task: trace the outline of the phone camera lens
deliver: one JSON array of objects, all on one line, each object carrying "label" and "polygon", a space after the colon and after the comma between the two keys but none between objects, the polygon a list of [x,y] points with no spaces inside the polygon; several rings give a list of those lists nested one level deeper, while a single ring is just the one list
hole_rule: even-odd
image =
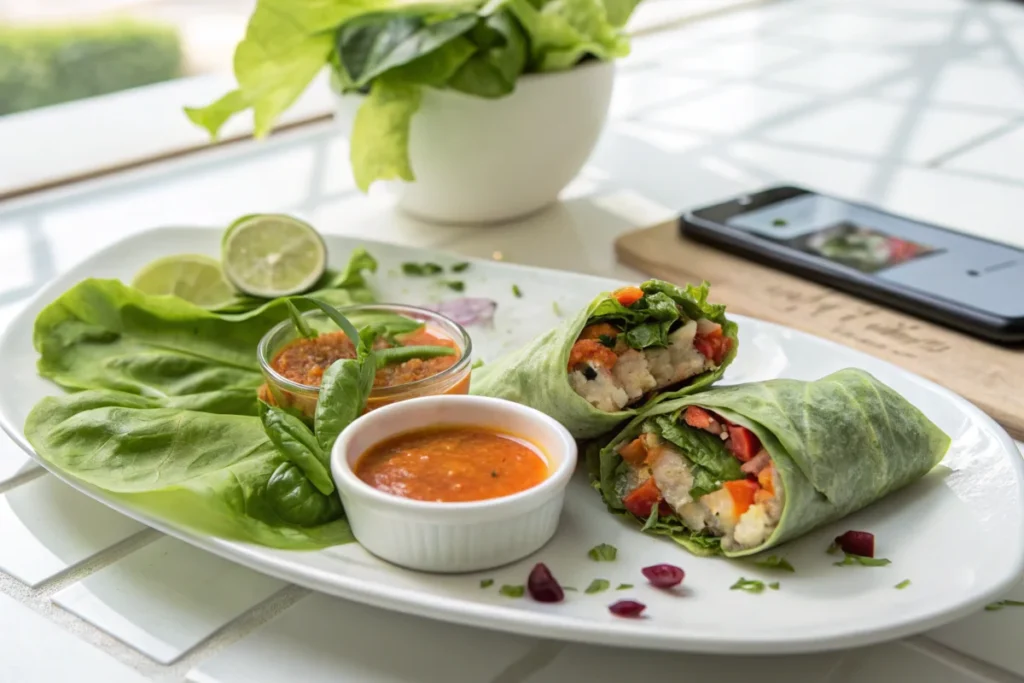
[{"label": "phone camera lens", "polygon": [[970,276],[975,277],[980,275],[980,272],[972,269],[967,271],[967,274]]}]

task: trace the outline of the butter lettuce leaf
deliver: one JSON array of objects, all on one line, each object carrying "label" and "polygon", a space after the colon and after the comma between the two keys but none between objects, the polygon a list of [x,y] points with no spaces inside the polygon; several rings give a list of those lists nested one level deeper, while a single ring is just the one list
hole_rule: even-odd
[{"label": "butter lettuce leaf", "polygon": [[325,496],[273,446],[256,416],[218,414],[181,408],[181,399],[148,397],[110,390],[93,390],[44,399],[31,410],[24,431],[36,454],[64,473],[94,486],[157,517],[162,517],[205,533],[284,549],[310,549],[354,541],[336,496]]},{"label": "butter lettuce leaf", "polygon": [[[217,313],[206,310],[177,297],[147,295],[117,280],[86,279],[68,290],[40,312],[33,329],[33,343],[39,355],[38,372],[68,390],[109,389],[154,397],[176,397],[205,394],[206,410],[257,415],[256,390],[263,380],[255,350],[261,338],[275,324],[289,317],[286,299],[277,299],[238,313]],[[352,264],[335,284],[343,286],[316,291],[316,296],[334,305],[347,305],[372,299],[372,294],[360,272],[376,264],[364,251],[353,252]],[[294,302],[307,309],[312,305],[300,298]]]},{"label": "butter lettuce leaf", "polygon": [[414,178],[408,151],[411,121],[414,114],[420,106],[422,94],[419,86],[385,78],[375,79],[369,95],[361,105],[356,115],[350,142],[350,159],[357,186],[365,192],[374,181],[399,179],[412,182]]}]

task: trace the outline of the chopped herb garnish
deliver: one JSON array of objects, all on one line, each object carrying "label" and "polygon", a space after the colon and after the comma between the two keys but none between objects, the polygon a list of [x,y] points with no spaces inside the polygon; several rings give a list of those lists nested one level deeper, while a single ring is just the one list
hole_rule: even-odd
[{"label": "chopped herb garnish", "polygon": [[554,313],[557,317],[562,317],[563,313],[560,307],[556,301],[552,301],[552,309]]},{"label": "chopped herb garnish", "polygon": [[587,552],[591,560],[599,562],[602,561],[615,561],[617,556],[617,548],[608,544],[603,543],[594,547]]},{"label": "chopped herb garnish", "polygon": [[491,579],[484,579],[480,581],[480,588],[485,589],[493,585],[495,580]]},{"label": "chopped herb garnish", "polygon": [[657,505],[652,505],[650,514],[643,526],[641,530],[643,532],[650,530],[657,525],[659,520],[658,507]]},{"label": "chopped herb garnish", "polygon": [[997,611],[1009,606],[1018,607],[1024,607],[1024,601],[1012,600],[1006,599],[986,605],[985,610],[988,611]]},{"label": "chopped herb garnish", "polygon": [[525,587],[522,585],[502,585],[499,590],[499,594],[512,598],[521,598],[525,593]]},{"label": "chopped herb garnish", "polygon": [[751,593],[760,593],[764,591],[765,587],[764,582],[757,580],[748,580],[741,577],[738,581],[731,586],[729,590],[742,590]]},{"label": "chopped herb garnish", "polygon": [[840,550],[840,546],[837,542],[833,541],[829,546],[826,551],[827,554],[836,554]]},{"label": "chopped herb garnish", "polygon": [[563,591],[567,591],[578,592],[578,590],[576,587],[568,586],[562,586]]},{"label": "chopped herb garnish", "polygon": [[443,268],[439,264],[429,262],[421,264],[412,262],[407,262],[402,264],[402,271],[405,275],[418,277],[434,275],[443,272]]},{"label": "chopped herb garnish", "polygon": [[465,289],[465,284],[463,281],[455,280],[450,280],[446,281],[443,281],[442,284],[452,290],[458,292],[463,292]]},{"label": "chopped herb garnish", "polygon": [[485,363],[483,359],[478,359],[471,364],[471,369],[476,369],[483,366]]},{"label": "chopped herb garnish", "polygon": [[514,284],[512,286],[512,292],[515,297],[520,298],[522,297],[522,293],[518,285]]},{"label": "chopped herb garnish", "polygon": [[848,566],[856,564],[869,567],[877,567],[889,565],[891,561],[885,558],[871,558],[847,553],[842,561],[833,563],[836,566]]},{"label": "chopped herb garnish", "polygon": [[610,587],[610,582],[604,579],[594,579],[584,591],[587,594],[594,594],[602,592],[606,590]]},{"label": "chopped herb garnish", "polygon": [[602,334],[603,335],[599,335],[598,341],[604,346],[610,349],[614,348],[617,341],[610,336]]},{"label": "chopped herb garnish", "polygon": [[774,555],[770,556],[756,561],[753,563],[758,566],[773,569],[777,569],[795,573],[795,568],[785,558]]},{"label": "chopped herb garnish", "polygon": [[768,587],[772,590],[779,590],[780,586],[780,582],[773,582],[768,584]]},{"label": "chopped herb garnish", "polygon": [[776,218],[772,221],[772,225],[776,227],[782,227],[787,225],[789,223],[785,219],[781,218]]},{"label": "chopped herb garnish", "polygon": [[450,270],[453,272],[459,273],[463,272],[469,268],[471,264],[468,262],[462,262],[451,265]]},{"label": "chopped herb garnish", "polygon": [[617,586],[616,590],[628,590],[633,588],[634,584],[622,583]]},{"label": "chopped herb garnish", "polygon": [[901,590],[911,585],[911,581],[909,579],[905,579],[894,586],[894,589]]}]

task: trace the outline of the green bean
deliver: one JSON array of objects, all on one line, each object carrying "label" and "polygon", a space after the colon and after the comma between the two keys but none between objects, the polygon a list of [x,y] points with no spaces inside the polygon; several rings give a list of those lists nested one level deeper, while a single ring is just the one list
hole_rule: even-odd
[{"label": "green bean", "polygon": [[376,363],[379,368],[392,364],[404,362],[413,359],[423,359],[455,355],[455,349],[447,346],[438,346],[427,345],[423,346],[409,346],[389,348],[375,351]]}]

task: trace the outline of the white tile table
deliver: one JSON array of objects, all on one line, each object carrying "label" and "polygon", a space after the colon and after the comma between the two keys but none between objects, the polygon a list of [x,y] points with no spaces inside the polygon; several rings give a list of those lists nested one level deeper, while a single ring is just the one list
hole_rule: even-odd
[{"label": "white tile table", "polygon": [[[224,224],[235,216],[256,211],[298,211],[328,232],[449,249],[460,253],[613,276],[636,276],[615,262],[610,241],[627,230],[669,218],[681,209],[772,182],[797,182],[1022,246],[1020,207],[1024,205],[1024,91],[1024,7],[1020,3],[950,0],[791,0],[773,2],[643,37],[621,65],[612,119],[596,152],[561,204],[520,223],[484,229],[423,224],[392,211],[386,199],[355,193],[344,138],[330,126],[301,129],[260,144],[237,145],[0,205],[0,325],[7,322],[24,299],[57,273],[119,238],[158,224]],[[592,648],[481,631],[388,613],[286,586],[138,526],[45,476],[0,436],[0,682],[151,683],[371,682],[524,683],[781,679],[791,683],[905,681],[956,683],[1024,681],[1023,608],[980,613],[925,635],[881,646],[815,656],[741,660]]]}]

